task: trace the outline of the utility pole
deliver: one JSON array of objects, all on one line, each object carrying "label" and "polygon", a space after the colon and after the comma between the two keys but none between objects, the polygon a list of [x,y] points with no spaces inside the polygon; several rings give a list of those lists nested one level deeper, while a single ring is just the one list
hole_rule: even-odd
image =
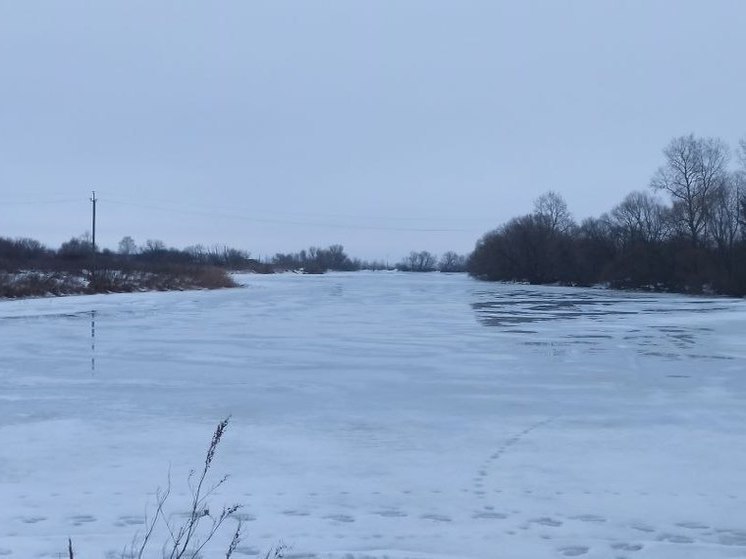
[{"label": "utility pole", "polygon": [[97,200],[95,190],[94,190],[90,199],[92,206],[92,239],[91,278],[91,283],[95,283],[96,255],[96,206]]},{"label": "utility pole", "polygon": [[96,206],[97,200],[95,191],[96,190],[92,191],[92,196],[90,200],[92,204],[92,248],[94,255],[96,250]]}]

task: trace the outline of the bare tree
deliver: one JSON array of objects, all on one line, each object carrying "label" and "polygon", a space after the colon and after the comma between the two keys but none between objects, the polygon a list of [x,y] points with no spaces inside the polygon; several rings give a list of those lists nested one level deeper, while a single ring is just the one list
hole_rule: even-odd
[{"label": "bare tree", "polygon": [[87,231],[78,237],[74,237],[63,243],[60,247],[58,252],[62,258],[71,259],[79,259],[87,257],[90,254],[93,247],[90,234]]},{"label": "bare tree", "polygon": [[738,200],[738,220],[742,239],[746,241],[746,138],[742,138],[739,143],[740,151],[739,156],[741,167],[737,172],[735,176],[736,182],[736,196]]},{"label": "bare tree", "polygon": [[399,266],[401,268],[406,271],[423,272],[427,272],[434,271],[436,268],[437,257],[428,251],[412,251]]},{"label": "bare tree", "polygon": [[153,253],[163,252],[167,250],[165,243],[163,241],[155,239],[148,239],[145,244],[146,245],[142,248],[142,252]]},{"label": "bare tree", "polygon": [[665,162],[657,171],[651,181],[650,186],[655,190],[665,191],[670,194],[682,221],[683,228],[693,245],[700,244],[707,228],[713,193],[724,181],[727,173],[728,153],[727,146],[718,138],[698,138],[691,134],[673,139],[664,150]]},{"label": "bare tree", "polygon": [[120,255],[129,256],[135,254],[137,251],[137,246],[134,240],[131,236],[124,236],[120,241],[118,245],[118,251]]},{"label": "bare tree", "polygon": [[720,254],[730,254],[739,237],[741,204],[740,185],[741,177],[735,173],[730,175],[729,180],[720,185],[713,193],[710,214],[710,221],[709,234]]},{"label": "bare tree", "polygon": [[447,251],[442,255],[438,264],[438,270],[442,272],[462,272],[466,270],[466,257],[455,252],[451,251]]},{"label": "bare tree", "polygon": [[186,247],[184,251],[194,262],[205,263],[208,261],[208,250],[204,246],[200,244],[192,245]]},{"label": "bare tree", "polygon": [[610,219],[616,235],[623,245],[636,242],[644,242],[649,243],[661,241],[666,235],[669,218],[669,210],[653,196],[645,192],[632,192],[619,204],[611,212]]},{"label": "bare tree", "polygon": [[553,191],[548,191],[537,199],[534,204],[534,215],[549,228],[550,231],[557,233],[568,233],[575,225],[564,198],[559,194]]},{"label": "bare tree", "polygon": [[328,260],[328,265],[331,270],[343,270],[352,268],[352,264],[348,256],[344,251],[344,247],[339,244],[335,244],[329,246],[325,252]]}]

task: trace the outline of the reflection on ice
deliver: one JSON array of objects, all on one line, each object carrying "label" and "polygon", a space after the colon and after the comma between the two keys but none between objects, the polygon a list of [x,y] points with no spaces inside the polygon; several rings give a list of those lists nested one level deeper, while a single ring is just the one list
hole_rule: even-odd
[{"label": "reflection on ice", "polygon": [[[696,315],[705,315],[725,311],[732,308],[721,299],[634,293],[610,292],[606,290],[516,286],[504,285],[491,291],[478,290],[471,305],[480,323],[498,329],[505,334],[525,335],[524,345],[543,347],[587,346],[587,351],[613,351],[618,348],[632,346],[639,354],[677,360],[684,358],[707,359],[729,359],[729,357],[707,352],[706,340],[711,337],[712,329],[698,324],[692,319]],[[670,317],[672,324],[665,323],[666,317]],[[531,324],[531,329],[520,327]],[[682,317],[688,317],[687,321],[682,323]],[[729,301],[737,305],[739,301]]]},{"label": "reflection on ice", "polygon": [[91,372],[95,374],[95,352],[96,348],[95,344],[96,330],[96,321],[95,323],[96,315],[96,310],[90,310],[90,321],[91,327],[90,331],[91,339]]}]

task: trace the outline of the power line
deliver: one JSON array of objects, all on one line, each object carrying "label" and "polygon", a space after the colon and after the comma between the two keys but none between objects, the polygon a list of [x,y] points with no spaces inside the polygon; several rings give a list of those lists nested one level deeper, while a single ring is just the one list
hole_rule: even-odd
[{"label": "power line", "polygon": [[252,222],[297,226],[357,230],[389,231],[400,232],[474,232],[470,229],[454,228],[397,227],[356,224],[349,224],[296,220],[242,215],[219,211],[211,211],[170,207],[152,204],[111,199],[107,198],[99,199],[110,204],[135,207],[177,214],[200,215],[208,217],[233,219]]},{"label": "power line", "polygon": [[68,199],[37,200],[9,200],[0,201],[0,205],[4,206],[23,205],[51,205],[60,204],[81,203],[81,198],[70,198]]},{"label": "power line", "polygon": [[[271,212],[277,216],[283,216],[282,219],[298,217],[302,218],[329,219],[351,219],[414,222],[432,221],[447,222],[479,221],[490,220],[495,217],[477,216],[472,215],[466,216],[456,216],[452,215],[442,216],[413,216],[369,214],[342,213],[306,212],[278,211],[273,207],[270,211],[267,207],[252,206],[253,211],[259,211],[265,214]],[[137,202],[128,201],[119,199],[109,199],[110,202],[126,204],[139,204],[171,210],[180,208],[174,206],[171,199],[144,198],[139,196]],[[211,206],[200,204],[199,209],[194,210],[183,205],[179,207],[185,211],[190,211],[226,213],[225,207]]]}]

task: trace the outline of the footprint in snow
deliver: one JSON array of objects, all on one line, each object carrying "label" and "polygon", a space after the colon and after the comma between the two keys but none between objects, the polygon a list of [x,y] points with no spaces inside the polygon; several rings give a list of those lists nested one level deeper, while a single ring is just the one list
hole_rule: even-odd
[{"label": "footprint in snow", "polygon": [[128,515],[119,517],[115,523],[116,526],[121,527],[142,525],[145,524],[145,520],[141,517]]},{"label": "footprint in snow", "polygon": [[473,514],[471,518],[478,519],[507,519],[508,515],[501,513],[490,511],[481,511]]},{"label": "footprint in snow", "polygon": [[436,514],[425,514],[420,516],[421,519],[432,520],[438,522],[451,522],[452,518],[446,515]]},{"label": "footprint in snow", "polygon": [[252,556],[257,556],[260,554],[260,550],[258,548],[246,546],[240,546],[235,548],[234,552],[239,555]]},{"label": "footprint in snow", "polygon": [[402,511],[396,510],[383,510],[374,512],[376,515],[389,518],[398,518],[405,517],[408,515]]},{"label": "footprint in snow", "polygon": [[92,523],[97,521],[96,517],[89,515],[76,515],[69,518],[69,519],[73,524],[75,526],[80,526],[88,523]]},{"label": "footprint in snow", "polygon": [[0,556],[8,556],[12,554],[13,553],[12,550],[5,548],[0,548]]},{"label": "footprint in snow", "polygon": [[22,517],[21,521],[26,524],[35,524],[46,520],[47,518],[43,516],[31,516],[27,517]]},{"label": "footprint in snow", "polygon": [[657,541],[673,543],[680,544],[690,544],[694,542],[694,540],[687,536],[676,534],[662,534],[657,537]]},{"label": "footprint in snow", "polygon": [[332,514],[334,515],[329,515],[322,517],[325,519],[343,523],[351,523],[356,520],[351,516],[343,514]]},{"label": "footprint in snow", "polygon": [[308,516],[311,514],[305,511],[301,511],[292,509],[293,510],[286,510],[282,511],[282,514],[286,516],[303,517]]},{"label": "footprint in snow", "polygon": [[742,530],[717,530],[719,543],[722,545],[731,546],[746,546],[746,531]]},{"label": "footprint in snow", "polygon": [[644,546],[642,544],[632,543],[621,542],[617,543],[611,544],[611,548],[615,550],[633,552],[642,550]]},{"label": "footprint in snow", "polygon": [[681,522],[676,524],[676,526],[689,529],[698,530],[702,530],[707,529],[710,527],[703,523],[694,521],[692,522]]},{"label": "footprint in snow", "polygon": [[544,526],[553,527],[558,527],[563,525],[562,521],[557,520],[547,517],[541,517],[543,518],[533,519],[529,522]]},{"label": "footprint in snow", "polygon": [[583,522],[594,523],[603,523],[607,521],[606,518],[599,515],[591,514],[583,514],[578,516],[570,517],[574,520],[578,520]]},{"label": "footprint in snow", "polygon": [[569,557],[575,557],[583,555],[589,552],[589,548],[585,546],[568,546],[559,548],[559,552],[564,556]]}]

